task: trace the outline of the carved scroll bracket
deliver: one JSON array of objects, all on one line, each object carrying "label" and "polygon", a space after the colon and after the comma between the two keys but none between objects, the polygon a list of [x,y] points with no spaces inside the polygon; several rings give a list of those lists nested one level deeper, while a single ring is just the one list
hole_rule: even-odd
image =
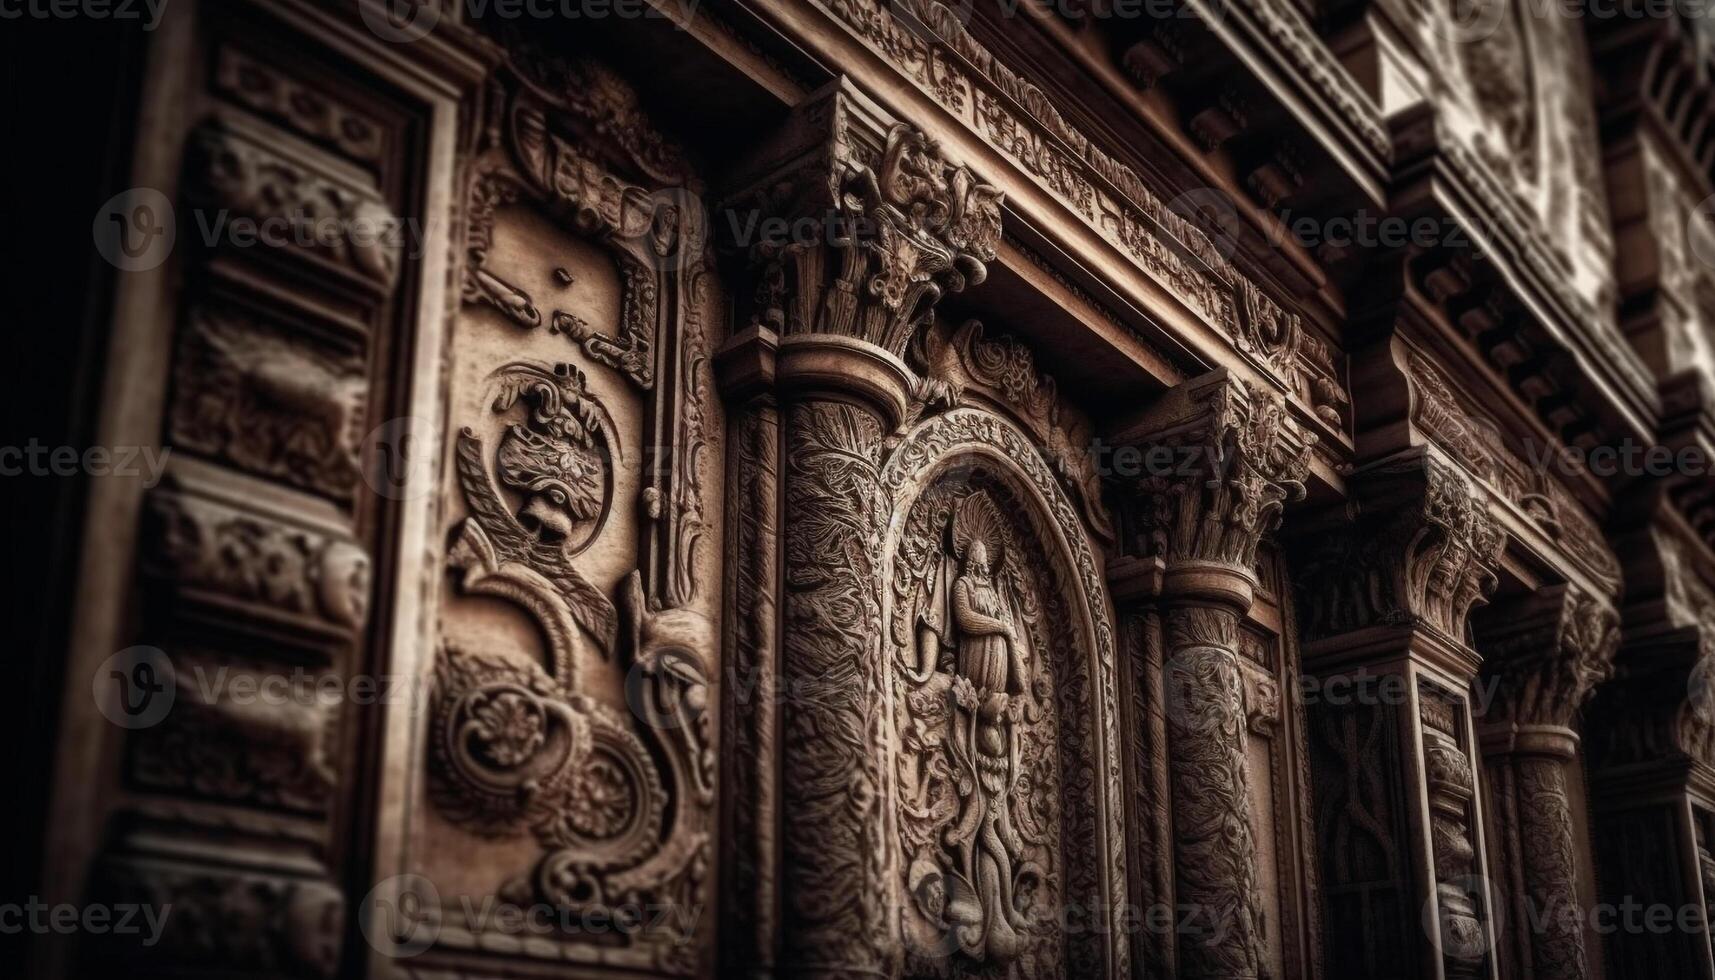
[{"label": "carved scroll bracket", "polygon": [[758,155],[765,162],[720,209],[732,226],[759,229],[755,239],[727,243],[744,252],[755,271],[756,287],[750,300],[749,325],[778,334],[778,379],[782,387],[804,397],[819,396],[854,402],[877,412],[889,432],[907,419],[912,403],[937,397],[934,385],[917,375],[902,359],[914,336],[929,320],[940,297],[984,281],[1000,234],[1001,193],[963,166],[946,162],[934,140],[909,125],[887,122],[881,109],[841,78],[799,107],[777,142]]},{"label": "carved scroll bracket", "polygon": [[1256,583],[1256,552],[1262,537],[1278,528],[1287,502],[1302,499],[1313,436],[1289,416],[1282,401],[1235,379],[1223,368],[1172,389],[1139,422],[1115,435],[1118,442],[1144,447],[1142,527],[1148,537],[1142,552],[1165,560],[1162,594],[1171,600],[1213,603],[1244,612],[1251,604]]},{"label": "carved scroll bracket", "polygon": [[[1467,624],[1470,609],[1487,599],[1498,583],[1499,558],[1506,537],[1486,509],[1486,499],[1462,471],[1426,449],[1413,449],[1357,473],[1352,480],[1358,518],[1351,531],[1312,548],[1299,577],[1306,637],[1316,642],[1374,627],[1426,627],[1453,646],[1469,648]],[[1474,656],[1457,673],[1476,672]]]}]

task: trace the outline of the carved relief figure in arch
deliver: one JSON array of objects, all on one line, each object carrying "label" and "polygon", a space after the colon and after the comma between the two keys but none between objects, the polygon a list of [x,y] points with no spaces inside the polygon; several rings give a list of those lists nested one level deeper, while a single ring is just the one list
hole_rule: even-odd
[{"label": "carved relief figure in arch", "polygon": [[[900,746],[895,764],[908,976],[1034,976],[1111,974],[1127,953],[1093,930],[1063,932],[1059,910],[1073,904],[1096,915],[1125,901],[1120,827],[1104,807],[1117,804],[1119,773],[1113,757],[1113,686],[1100,676],[1113,669],[1112,640],[1086,531],[1042,459],[1033,456],[1023,435],[999,418],[971,409],[959,409],[916,428],[888,468],[902,515],[890,553],[889,627],[894,720]],[[1028,464],[1029,480],[1015,473],[1002,454]],[[981,438],[985,444],[964,454],[957,443]]]},{"label": "carved relief figure in arch", "polygon": [[951,652],[951,727],[945,742],[960,798],[957,821],[942,834],[950,857],[939,882],[918,881],[917,888],[939,888],[934,900],[956,939],[959,950],[975,959],[1009,963],[1016,958],[1027,919],[1016,904],[1015,872],[1026,873],[1024,842],[1012,819],[1013,792],[1019,777],[1019,723],[1032,714],[1026,634],[1021,628],[1020,599],[1003,566],[997,574],[996,563],[1005,561],[1005,528],[993,500],[980,490],[959,503],[947,527],[951,547],[926,571],[917,622],[919,676],[926,680],[940,670],[943,653]]}]

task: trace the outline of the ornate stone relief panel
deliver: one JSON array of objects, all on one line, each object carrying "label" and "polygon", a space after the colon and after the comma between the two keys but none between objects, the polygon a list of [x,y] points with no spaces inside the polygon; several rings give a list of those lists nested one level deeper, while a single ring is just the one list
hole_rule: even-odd
[{"label": "ornate stone relief panel", "polygon": [[[706,970],[716,770],[712,704],[718,653],[718,550],[705,516],[720,478],[707,350],[718,298],[695,209],[681,206],[686,170],[673,145],[649,125],[630,90],[598,64],[551,59],[517,41],[470,174],[466,262],[448,372],[451,425],[444,465],[446,547],[430,710],[422,753],[427,790],[411,811],[410,864],[440,892],[441,930],[424,963],[478,951],[679,974]],[[552,912],[558,929],[520,937],[473,910],[485,901]],[[592,921],[630,924],[620,930],[579,928]]]},{"label": "ornate stone relief panel", "polygon": [[[1055,475],[1019,428],[979,409],[959,408],[921,423],[909,432],[883,468],[883,484],[896,508],[886,546],[889,583],[884,591],[894,725],[898,741],[892,769],[899,839],[898,885],[907,974],[918,976],[1088,976],[1125,972],[1126,940],[1094,922],[1126,901],[1122,789],[1118,750],[1116,657],[1103,586],[1085,527]],[[1090,922],[1069,922],[1060,913],[1066,908],[1086,909]]]},{"label": "ornate stone relief panel", "polygon": [[1475,161],[1505,188],[1505,211],[1491,216],[1492,221],[1521,221],[1528,237],[1542,242],[1560,275],[1589,312],[1603,323],[1612,322],[1614,246],[1599,159],[1593,90],[1582,21],[1574,17],[1538,16],[1528,3],[1508,1],[1465,16],[1435,4],[1410,4],[1440,118]]}]

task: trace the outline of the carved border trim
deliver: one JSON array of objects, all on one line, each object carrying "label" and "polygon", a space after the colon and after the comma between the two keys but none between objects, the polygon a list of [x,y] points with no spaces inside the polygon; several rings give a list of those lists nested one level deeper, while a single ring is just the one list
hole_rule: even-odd
[{"label": "carved border trim", "polygon": [[[959,454],[981,455],[996,462],[998,471],[1024,481],[1046,508],[1046,523],[1057,532],[1059,553],[1069,558],[1081,588],[1081,615],[1091,643],[1094,697],[1100,716],[1093,725],[1101,753],[1101,819],[1104,829],[1105,874],[1110,912],[1122,913],[1128,900],[1124,806],[1125,790],[1118,727],[1118,656],[1104,579],[1089,542],[1089,534],[1053,474],[1037,454],[1031,438],[1004,418],[971,409],[957,409],[923,423],[909,432],[882,467],[881,488],[890,496],[895,514],[912,505],[912,478],[931,472]],[[1126,976],[1131,972],[1127,938],[1117,934],[1109,947],[1111,976]],[[883,551],[883,564],[893,561],[897,534],[890,534]]]}]

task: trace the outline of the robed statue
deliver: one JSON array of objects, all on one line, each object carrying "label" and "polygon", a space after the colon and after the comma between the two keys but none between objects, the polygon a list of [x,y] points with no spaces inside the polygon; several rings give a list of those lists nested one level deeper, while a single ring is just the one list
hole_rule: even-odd
[{"label": "robed statue", "polygon": [[1030,693],[1028,637],[1013,590],[998,569],[1004,558],[1005,527],[992,499],[980,492],[959,503],[950,527],[951,549],[925,577],[923,600],[917,619],[918,673],[922,679],[951,666],[951,728],[946,743],[961,801],[955,821],[942,833],[946,854],[943,876],[946,921],[959,950],[977,960],[1005,964],[1017,957],[1027,920],[1014,901],[1025,849],[1012,817],[1013,793],[1019,779],[1019,727],[1029,708]]}]

